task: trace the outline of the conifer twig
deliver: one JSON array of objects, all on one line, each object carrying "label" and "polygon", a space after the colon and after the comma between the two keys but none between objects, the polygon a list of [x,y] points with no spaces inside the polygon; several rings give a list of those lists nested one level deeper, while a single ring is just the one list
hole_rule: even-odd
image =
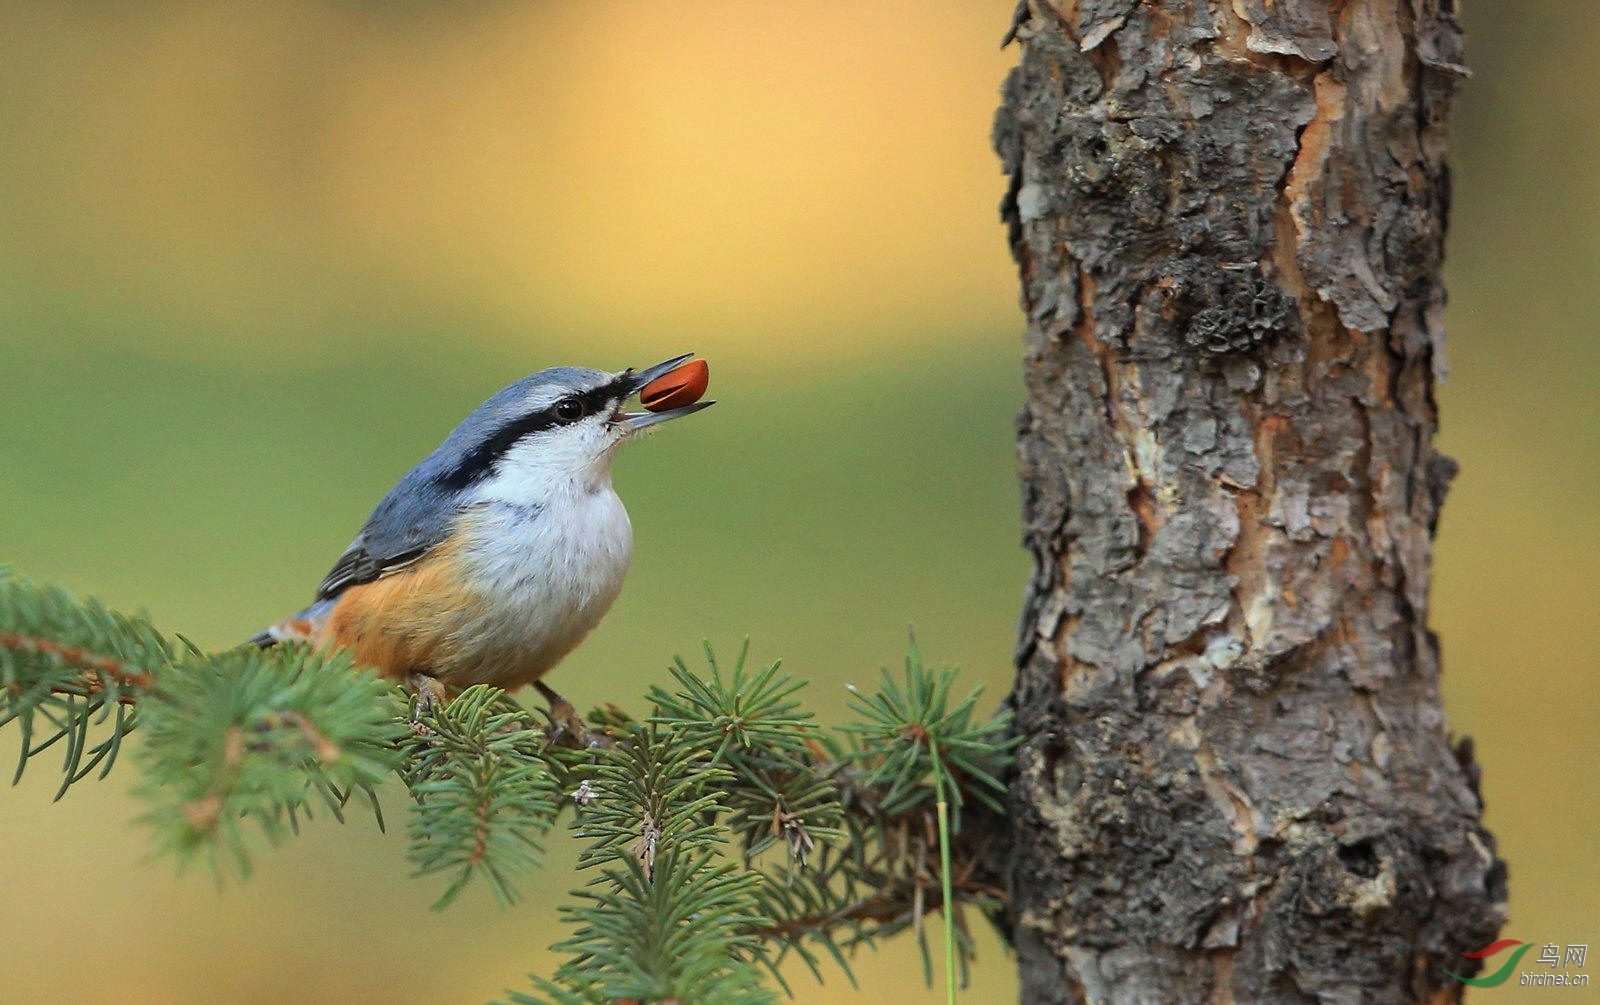
[{"label": "conifer twig", "polygon": [[[128,670],[124,662],[81,648],[67,645],[50,639],[33,637],[11,632],[0,632],[0,647],[31,654],[52,656],[81,671],[85,686],[92,692],[105,689],[105,679],[113,680],[120,687],[131,688],[149,687],[154,681],[154,676],[148,672]],[[118,697],[124,703],[132,703],[134,695],[124,694]],[[14,691],[21,688],[20,682],[14,682],[8,686]]]}]

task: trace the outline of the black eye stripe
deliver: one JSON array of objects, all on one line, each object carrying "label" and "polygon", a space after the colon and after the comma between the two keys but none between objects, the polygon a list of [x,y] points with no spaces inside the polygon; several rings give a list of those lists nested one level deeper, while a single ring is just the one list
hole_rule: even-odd
[{"label": "black eye stripe", "polygon": [[[519,417],[497,430],[483,442],[463,456],[459,463],[435,479],[443,487],[459,491],[489,475],[502,457],[524,437],[561,426],[574,424],[610,408],[613,401],[629,393],[633,382],[631,375],[624,375],[598,387],[565,397],[538,411]],[[580,410],[574,413],[569,407],[565,409],[571,415],[562,415],[563,407],[577,404]]]},{"label": "black eye stripe", "polygon": [[629,392],[631,381],[620,378],[593,389],[571,396],[556,404],[557,408],[568,402],[575,402],[581,406],[582,411],[569,421],[577,421],[584,417],[596,414],[609,408],[612,401]]}]

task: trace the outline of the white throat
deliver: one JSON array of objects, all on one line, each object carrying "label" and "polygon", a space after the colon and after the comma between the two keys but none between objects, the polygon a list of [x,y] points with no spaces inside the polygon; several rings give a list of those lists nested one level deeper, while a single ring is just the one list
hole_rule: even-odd
[{"label": "white throat", "polygon": [[619,595],[631,561],[632,531],[628,514],[612,487],[608,469],[594,483],[585,478],[536,479],[538,492],[515,498],[500,498],[517,484],[513,470],[490,481],[463,519],[462,570],[474,593],[485,603],[463,634],[481,647],[482,666],[489,682],[513,688],[558,662],[593,629]]}]

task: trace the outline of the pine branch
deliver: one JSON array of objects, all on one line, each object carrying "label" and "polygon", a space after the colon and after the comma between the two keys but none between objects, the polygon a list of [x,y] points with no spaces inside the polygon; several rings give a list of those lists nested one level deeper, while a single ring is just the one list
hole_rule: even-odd
[{"label": "pine branch", "polygon": [[[33,656],[53,657],[62,664],[80,670],[79,685],[88,693],[104,691],[108,682],[121,688],[132,689],[150,686],[155,681],[152,673],[130,670],[124,662],[77,647],[68,646],[50,639],[29,636],[8,632],[0,632],[0,649],[6,649]],[[122,702],[131,704],[133,699],[131,694],[120,695]]]},{"label": "pine branch", "polygon": [[550,981],[535,979],[539,997],[514,992],[510,1000],[520,1005],[627,1000],[703,1002],[713,1005],[741,1005],[771,1001],[752,961],[757,939],[748,929],[766,921],[751,912],[762,877],[716,858],[724,838],[712,821],[723,809],[720,788],[734,777],[731,771],[708,764],[705,750],[679,731],[650,722],[636,729],[624,744],[596,752],[596,762],[584,779],[582,804],[573,829],[588,842],[580,857],[581,867],[600,871],[588,888],[574,892],[580,903],[561,908],[577,931],[556,949],[572,954]]},{"label": "pine branch", "polygon": [[420,876],[453,871],[454,877],[434,906],[439,910],[452,902],[475,876],[483,876],[500,902],[508,905],[518,898],[512,875],[536,865],[543,850],[541,840],[560,810],[560,790],[545,737],[528,712],[495,687],[475,686],[421,720],[400,745],[404,759],[401,776],[417,804],[409,830],[412,844],[410,854]]},{"label": "pine branch", "polygon": [[16,777],[32,758],[59,744],[65,751],[62,791],[96,769],[108,773],[125,737],[141,722],[146,740],[139,754],[145,780],[136,789],[152,806],[140,819],[155,830],[159,853],[174,855],[181,867],[202,859],[218,877],[249,874],[257,837],[276,845],[319,806],[341,821],[349,798],[358,792],[384,824],[375,789],[389,771],[399,769],[414,798],[412,858],[421,874],[455,872],[439,906],[453,900],[474,875],[486,878],[498,899],[513,899],[512,875],[536,862],[537,837],[554,819],[558,789],[541,751],[545,733],[525,712],[498,692],[483,689],[429,719],[422,736],[410,729],[405,704],[389,686],[354,668],[347,655],[326,656],[291,646],[262,651],[249,647],[208,655],[178,644],[142,619],[127,617],[0,569],[0,727],[16,723],[23,742]]},{"label": "pine branch", "polygon": [[80,603],[65,590],[38,586],[0,565],[0,728],[16,723],[21,747],[13,782],[19,781],[29,760],[50,748],[62,743],[64,777],[55,798],[98,768],[103,779],[115,762],[123,739],[133,729],[137,718],[131,707],[137,694],[151,685],[173,662],[175,645],[146,621],[117,614],[94,601]]},{"label": "pine branch", "polygon": [[996,810],[1007,789],[997,778],[1009,761],[1009,752],[1016,744],[1004,740],[1010,720],[1004,715],[976,724],[971,719],[982,688],[975,689],[951,709],[948,693],[956,675],[950,671],[933,672],[924,667],[913,637],[900,682],[883,669],[879,691],[865,696],[851,685],[852,705],[864,721],[839,727],[858,741],[843,756],[865,769],[858,785],[883,790],[878,810],[893,816],[934,802],[941,786],[951,793],[953,805],[959,810],[966,794],[975,795]]},{"label": "pine branch", "polygon": [[251,824],[270,845],[297,831],[301,817],[309,818],[315,800],[339,820],[351,793],[363,791],[376,811],[374,789],[397,764],[395,745],[402,731],[393,689],[368,673],[356,673],[346,653],[324,656],[299,646],[263,651],[247,647],[208,657],[185,660],[169,668],[141,703],[143,742],[137,754],[145,777],[137,790],[153,807],[141,819],[156,830],[159,852],[176,856],[181,867],[198,857],[206,860],[216,874],[251,872]]},{"label": "pine branch", "polygon": [[855,949],[912,928],[922,951],[925,977],[931,984],[932,968],[924,921],[929,910],[945,910],[938,856],[936,803],[941,785],[951,798],[954,841],[950,871],[954,904],[947,905],[957,929],[956,953],[964,982],[974,950],[963,911],[968,903],[987,910],[1004,900],[1000,890],[975,878],[982,855],[981,835],[966,840],[960,835],[961,807],[971,798],[998,810],[997,796],[1006,791],[998,779],[1008,767],[1016,740],[1005,738],[1010,724],[1004,716],[988,721],[973,721],[978,689],[952,707],[949,695],[956,671],[925,668],[913,638],[901,681],[883,670],[878,691],[865,695],[852,688],[852,703],[862,720],[839,727],[843,742],[830,738],[816,752],[817,762],[836,782],[847,838],[828,852],[813,871],[800,872],[765,887],[764,913],[789,920],[768,936],[778,944],[773,965],[793,951],[819,976],[817,955],[807,944],[818,946],[848,970],[845,957]]},{"label": "pine branch", "polygon": [[703,681],[692,674],[680,658],[668,669],[682,690],[673,694],[653,685],[648,698],[657,708],[650,721],[674,728],[683,741],[709,752],[708,763],[726,766],[732,774],[721,795],[728,812],[727,823],[739,842],[747,863],[782,840],[791,862],[803,863],[817,841],[842,839],[841,814],[833,779],[817,770],[814,756],[820,733],[810,712],[800,711],[800,703],[791,697],[805,685],[781,672],[781,661],[753,673],[747,669],[749,642],[745,641],[726,682],[709,644],[704,648],[712,677]]},{"label": "pine branch", "polygon": [[[556,972],[556,983],[537,982],[544,999],[516,998],[519,1002],[609,1001],[618,999],[709,1001],[710,985],[685,988],[651,965],[667,961],[652,953],[649,921],[665,896],[700,922],[718,906],[680,877],[654,875],[654,864],[666,848],[709,857],[725,835],[734,839],[748,885],[747,918],[721,937],[726,964],[754,958],[782,985],[780,964],[793,952],[821,979],[819,951],[833,958],[847,974],[853,950],[910,928],[916,930],[930,981],[932,969],[922,922],[930,910],[950,910],[963,979],[974,950],[962,906],[994,907],[1002,892],[975,877],[981,849],[974,838],[951,850],[950,905],[943,896],[934,817],[939,787],[990,802],[1010,756],[1005,721],[973,722],[977,692],[952,706],[948,696],[954,671],[927,671],[913,645],[902,682],[884,674],[881,689],[856,701],[864,721],[843,728],[843,741],[822,737],[793,696],[801,688],[775,665],[751,672],[744,649],[726,678],[708,647],[709,678],[697,678],[680,660],[670,670],[679,690],[652,688],[649,724],[604,757],[581,790],[594,807],[580,826],[591,842],[583,861],[638,869],[638,879],[606,868],[600,894],[581,892],[587,903],[567,910],[580,934],[559,947],[579,955]],[[781,838],[787,853],[777,865],[766,854]]]},{"label": "pine branch", "polygon": [[[652,713],[640,722],[613,706],[591,712],[592,732],[562,703],[541,721],[494,687],[472,687],[450,703],[414,719],[401,692],[352,665],[349,657],[292,646],[204,654],[149,625],[0,570],[0,727],[16,723],[23,745],[18,767],[58,743],[65,751],[62,791],[97,769],[103,778],[135,723],[142,724],[139,787],[160,850],[184,864],[203,859],[216,875],[248,875],[257,845],[278,843],[320,808],[338,820],[358,792],[383,823],[375,789],[393,771],[413,797],[410,856],[419,875],[449,877],[436,906],[445,907],[478,877],[503,904],[516,899],[515,876],[538,863],[545,835],[571,796],[583,867],[595,876],[563,912],[575,932],[557,947],[572,958],[516,1002],[676,1001],[745,1003],[767,1001],[761,967],[782,983],[781,964],[794,953],[820,978],[824,954],[844,968],[856,949],[911,928],[928,958],[924,921],[930,911],[948,912],[963,976],[973,951],[963,907],[994,907],[1002,897],[979,870],[982,834],[961,834],[961,809],[970,798],[996,808],[1011,750],[1006,719],[977,720],[977,692],[952,702],[953,671],[926,669],[913,643],[902,676],[883,673],[877,691],[851,698],[860,720],[824,734],[798,700],[802,685],[778,665],[748,666],[748,644],[725,669],[707,646],[708,676],[697,676],[679,659],[669,670],[673,685],[649,690]],[[936,820],[942,790],[952,809],[948,867],[941,868]]]}]

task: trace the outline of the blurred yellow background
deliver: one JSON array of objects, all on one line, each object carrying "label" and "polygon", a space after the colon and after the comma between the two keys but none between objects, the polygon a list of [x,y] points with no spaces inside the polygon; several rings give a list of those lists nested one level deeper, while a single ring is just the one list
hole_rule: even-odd
[{"label": "blurred yellow background", "polygon": [[[843,687],[899,660],[911,622],[931,660],[958,664],[997,701],[1008,684],[1012,629],[1024,581],[1010,421],[1019,404],[1020,313],[996,205],[1004,185],[986,139],[998,86],[1015,55],[998,49],[1014,0],[477,4],[351,3],[4,5],[0,33],[0,559],[220,648],[301,604],[384,490],[488,392],[543,365],[641,366],[691,349],[710,358],[718,407],[624,453],[616,475],[638,531],[631,582],[606,623],[551,679],[573,700],[633,704],[671,656],[754,636],[754,652],[813,680],[809,699],[828,722],[843,716]],[[1512,919],[1504,934],[1527,942],[1600,942],[1596,469],[1600,469],[1600,345],[1593,273],[1600,252],[1599,13],[1479,0],[1466,9],[1472,65],[1455,124],[1456,201],[1449,248],[1451,381],[1442,389],[1444,448],[1464,464],[1441,525],[1434,606],[1453,728],[1476,736],[1490,821],[1511,864]],[[550,969],[561,893],[577,884],[564,835],[519,907],[503,912],[478,890],[441,915],[426,910],[438,885],[409,881],[401,837],[325,822],[263,861],[253,882],[218,893],[206,879],[149,862],[125,770],[53,804],[48,758],[0,798],[4,1002],[478,1002]],[[932,1002],[910,945],[859,960],[860,988],[793,975],[801,1002]],[[968,1002],[1013,1000],[1011,962],[986,938]],[[1478,1000],[1519,1000],[1511,985]]]}]

